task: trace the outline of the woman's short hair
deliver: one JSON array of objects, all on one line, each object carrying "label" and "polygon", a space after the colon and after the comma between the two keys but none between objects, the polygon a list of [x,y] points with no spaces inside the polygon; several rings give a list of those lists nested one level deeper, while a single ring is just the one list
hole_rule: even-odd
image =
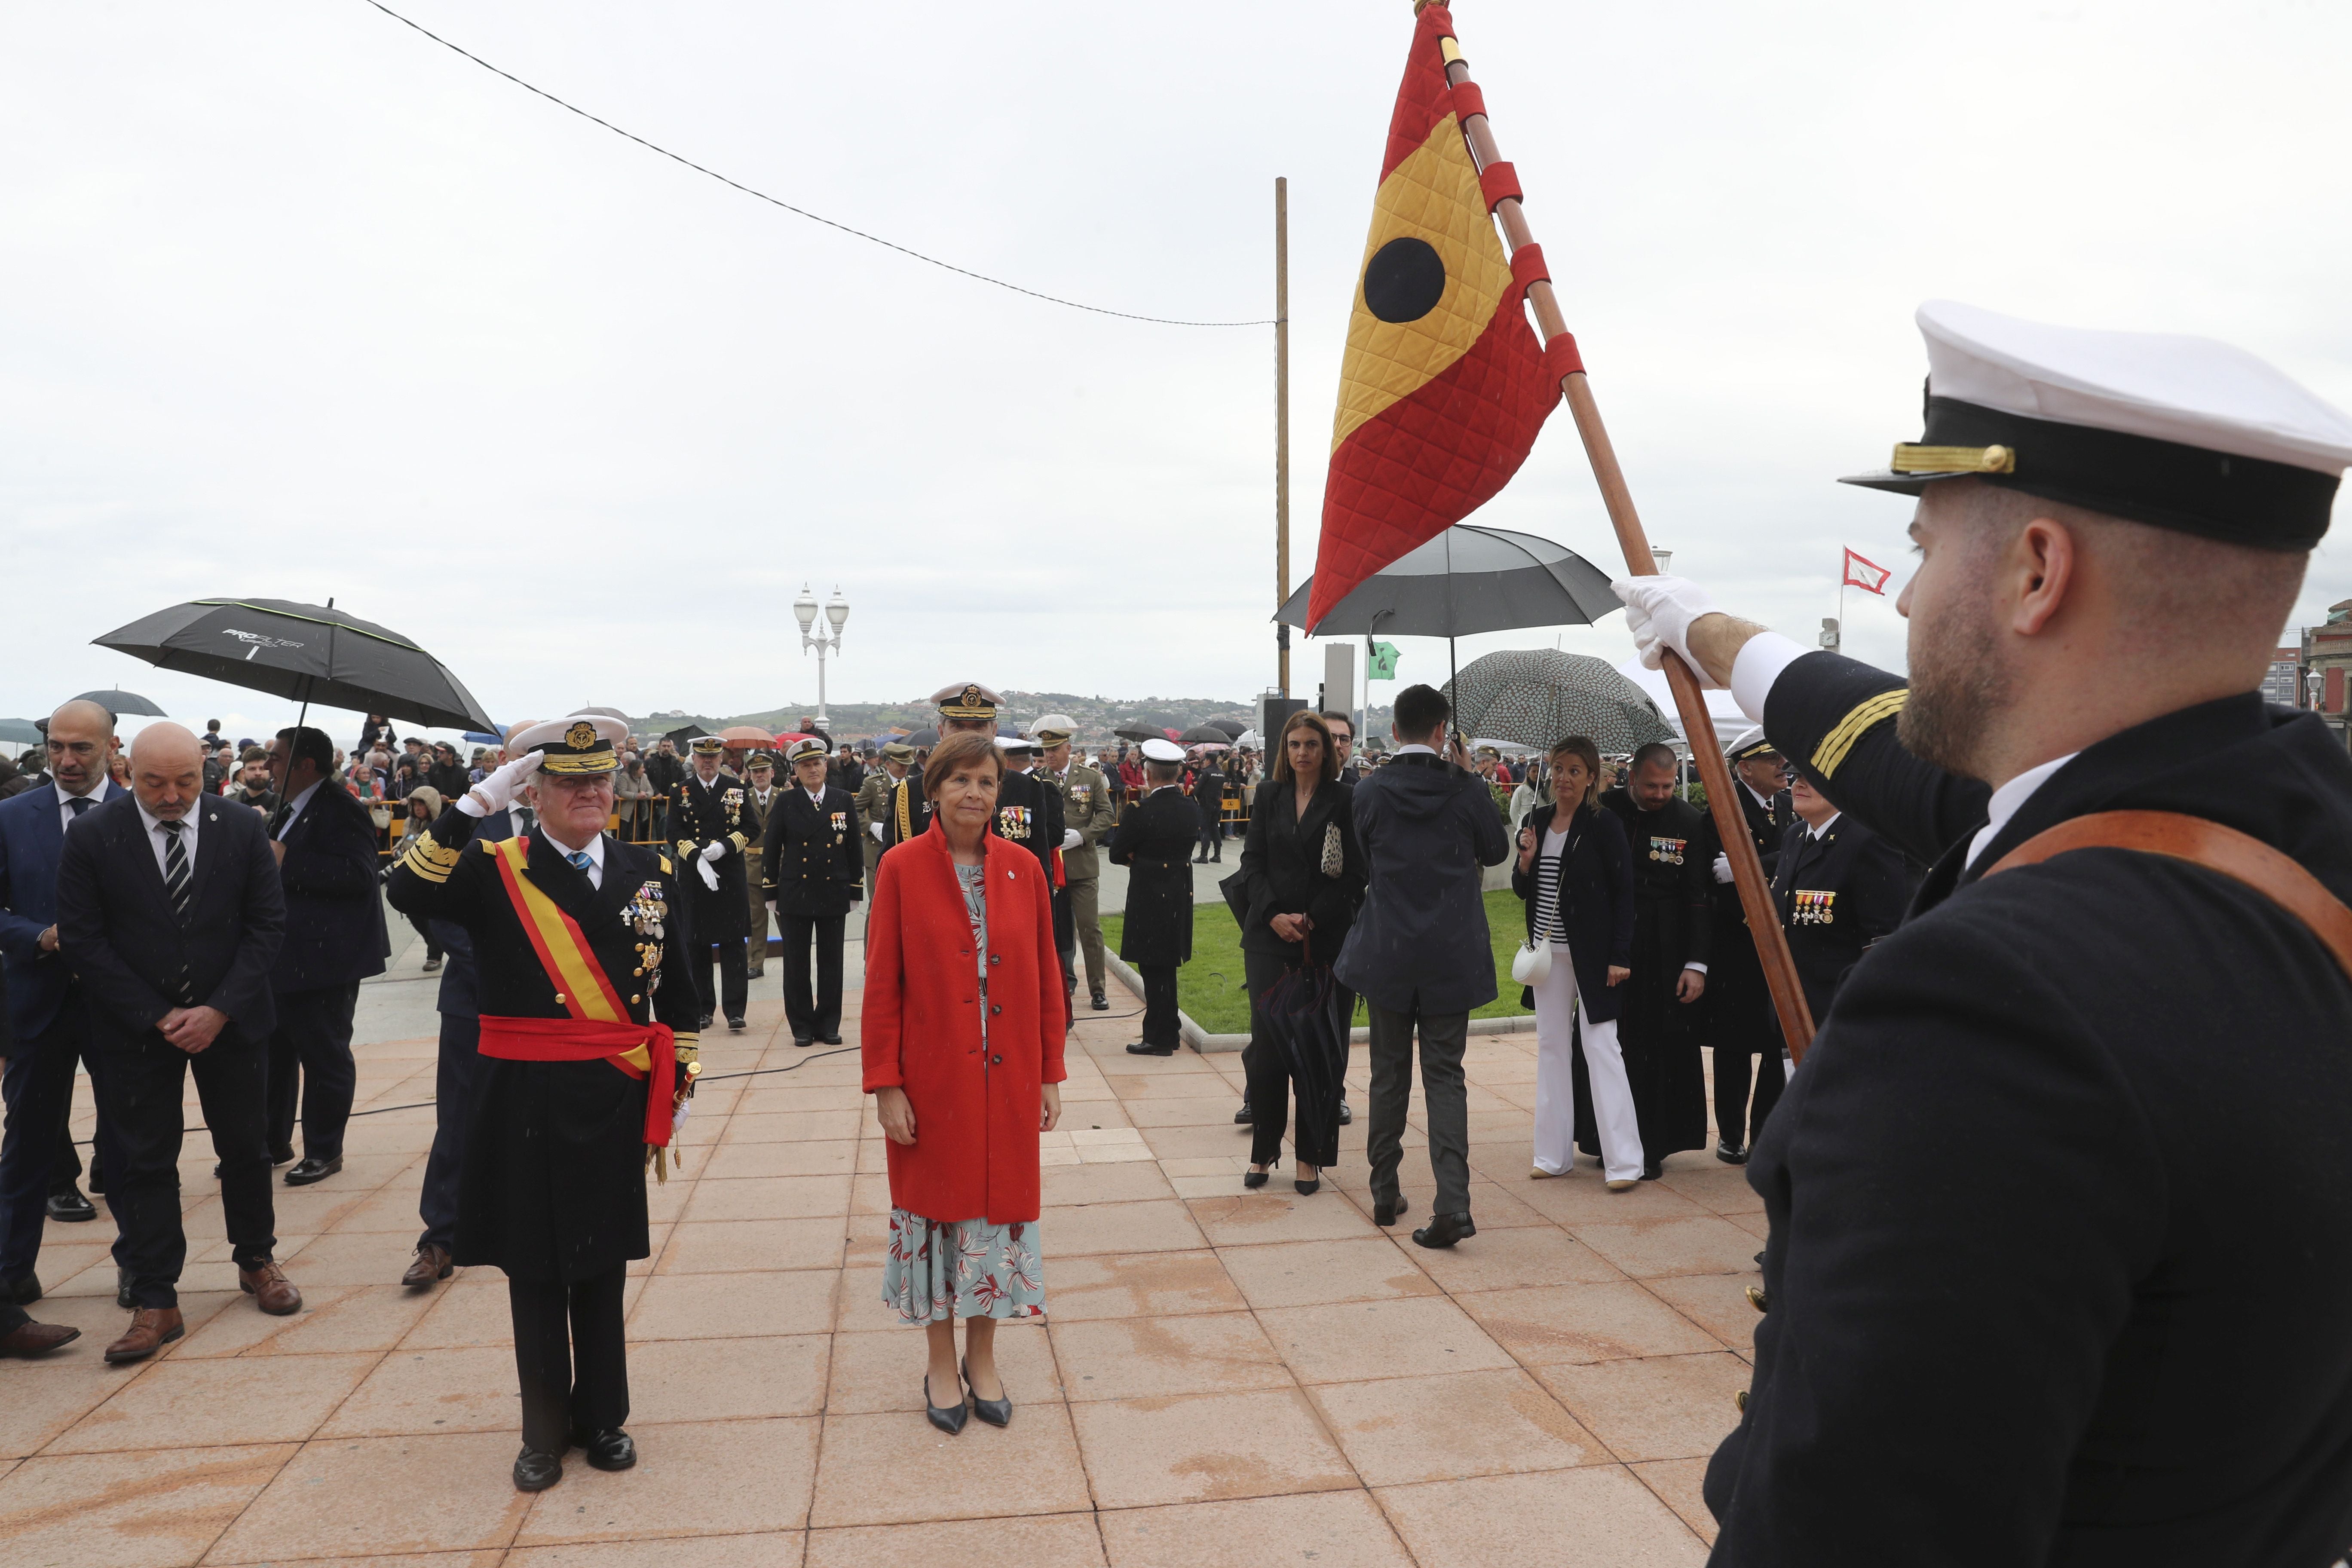
[{"label": "woman's short hair", "polygon": [[1274,747],[1268,777],[1275,783],[1290,784],[1296,779],[1288,759],[1287,744],[1292,731],[1301,729],[1312,730],[1321,742],[1321,761],[1318,768],[1318,784],[1338,778],[1339,767],[1336,747],[1328,724],[1319,713],[1310,710],[1300,710],[1288,717]]},{"label": "woman's short hair", "polygon": [[926,781],[944,780],[959,770],[972,767],[983,759],[991,763],[1001,779],[1003,760],[992,735],[980,731],[964,731],[942,736],[938,745],[931,750],[925,772]]},{"label": "woman's short hair", "polygon": [[1601,762],[1597,746],[1590,738],[1579,735],[1567,737],[1556,742],[1547,754],[1556,778],[1559,759],[1572,755],[1583,761],[1588,777],[1588,784],[1582,799],[1575,804],[1594,811],[1599,808]]}]

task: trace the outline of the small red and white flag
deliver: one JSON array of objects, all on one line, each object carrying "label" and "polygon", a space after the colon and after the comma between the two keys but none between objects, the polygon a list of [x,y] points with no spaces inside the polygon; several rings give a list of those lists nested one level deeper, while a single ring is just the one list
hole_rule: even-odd
[{"label": "small red and white flag", "polygon": [[1847,547],[1843,553],[1843,584],[1860,588],[1883,596],[1891,571],[1870,561]]}]

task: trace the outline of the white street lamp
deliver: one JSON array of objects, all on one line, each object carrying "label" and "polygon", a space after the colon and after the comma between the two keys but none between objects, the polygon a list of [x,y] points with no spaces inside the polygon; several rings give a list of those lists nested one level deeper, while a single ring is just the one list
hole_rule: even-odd
[{"label": "white street lamp", "polygon": [[820,606],[806,583],[793,604],[793,613],[801,627],[804,652],[814,647],[819,663],[819,700],[815,722],[821,727],[831,728],[826,705],[825,660],[828,650],[838,653],[841,644],[841,634],[849,614],[849,605],[836,584],[830,600],[822,608],[832,629],[831,636],[814,630]]}]

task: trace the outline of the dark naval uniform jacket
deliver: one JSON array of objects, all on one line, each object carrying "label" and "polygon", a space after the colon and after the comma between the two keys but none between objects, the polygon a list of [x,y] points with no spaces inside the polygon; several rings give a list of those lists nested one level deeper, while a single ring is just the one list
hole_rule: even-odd
[{"label": "dark naval uniform jacket", "polygon": [[[753,841],[748,786],[724,769],[706,786],[690,766],[674,794],[668,836],[676,842],[680,884],[688,890],[697,936],[706,943],[740,940],[749,934],[746,850]],[[727,852],[710,865],[719,880],[716,889],[707,889],[690,863],[713,839],[724,844]]]},{"label": "dark naval uniform jacket", "polygon": [[1922,763],[1897,742],[1898,678],[1823,651],[1790,665],[1768,700],[1768,731],[1832,802],[1934,868],[1906,921],[1853,967],[1746,1168],[1770,1223],[1751,1393],[1739,1426],[1713,1456],[1704,1491],[1721,1525],[1717,1564],[2196,1564],[2200,1568],[2331,1564],[2352,1537],[2352,982],[2306,926],[2253,889],[2185,860],[2091,848],[1984,878],[2010,849],[2068,819],[2116,808],[2186,812],[2251,835],[2298,861],[2338,899],[2352,899],[2352,760],[2315,715],[2267,706],[2252,691],[2167,714],[2085,748],[2040,784],[1971,862],[1969,842],[1987,819],[1987,790]]},{"label": "dark naval uniform jacket", "polygon": [[[1696,850],[1700,869],[1707,877],[1713,910],[1706,1000],[1708,1043],[1716,1048],[1744,1051],[1752,1055],[1779,1053],[1781,1042],[1776,1014],[1736,884],[1713,881],[1714,858],[1723,852],[1723,842],[1711,811],[1706,814]],[[1775,876],[1780,850],[1790,825],[1798,821],[1786,791],[1776,794],[1767,805],[1734,773],[1733,788],[1768,881]]]},{"label": "dark naval uniform jacket", "polygon": [[1118,956],[1132,964],[1171,966],[1188,963],[1192,950],[1192,890],[1191,858],[1199,836],[1199,816],[1192,800],[1176,784],[1156,787],[1125,814],[1112,830],[1107,845],[1108,859],[1130,871]]},{"label": "dark naval uniform jacket", "polygon": [[[676,1084],[656,1086],[604,1060],[527,1062],[484,1056],[477,1060],[459,1192],[455,1258],[463,1265],[494,1264],[511,1276],[548,1282],[590,1279],[649,1254],[645,1142],[647,1090],[672,1094],[686,1084],[683,1066]],[[575,924],[633,1023],[667,1023],[683,1048],[696,1044],[699,1005],[688,952],[692,937],[675,859],[659,849],[604,837],[601,886],[595,886],[535,826],[528,836],[523,876]],[[416,840],[387,876],[388,900],[403,913],[461,926],[472,940],[476,1006],[486,1018],[564,1019],[571,1016],[507,890],[491,840],[475,840],[477,820],[452,805]]]},{"label": "dark naval uniform jacket", "polygon": [[1903,857],[1888,841],[1842,812],[1818,837],[1801,818],[1788,829],[1777,862],[1772,890],[1810,1013],[1817,1022],[1826,1015],[1839,984],[1868,948],[1899,925],[1909,896]]},{"label": "dark naval uniform jacket", "polygon": [[886,850],[902,841],[921,837],[928,829],[932,813],[924,789],[920,767],[911,765],[905,778],[889,786],[886,810],[881,819],[884,826],[883,847]]},{"label": "dark naval uniform jacket", "polygon": [[780,914],[809,918],[846,916],[852,903],[862,897],[864,871],[861,825],[853,795],[835,785],[824,786],[821,806],[796,783],[772,797],[762,853],[762,879],[766,899],[774,902]]},{"label": "dark naval uniform jacket", "polygon": [[[1600,804],[1623,826],[1631,854],[1635,916],[1631,975],[1620,989],[1620,1037],[1645,1155],[1653,1163],[1680,1150],[1707,1146],[1705,1071],[1698,1048],[1706,1002],[1684,1003],[1676,995],[1681,975],[1688,963],[1711,964],[1715,921],[1712,894],[1713,841],[1705,813],[1684,799],[1671,797],[1655,811],[1643,810],[1625,787],[1603,792]],[[1599,1149],[1590,1093],[1579,1091],[1576,1113],[1580,1142],[1589,1133]]]}]

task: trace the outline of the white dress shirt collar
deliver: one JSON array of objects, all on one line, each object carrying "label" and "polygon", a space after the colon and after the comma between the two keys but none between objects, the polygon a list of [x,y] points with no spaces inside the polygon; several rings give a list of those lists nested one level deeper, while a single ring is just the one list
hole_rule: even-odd
[{"label": "white dress shirt collar", "polygon": [[1423,743],[1412,743],[1399,746],[1391,755],[1398,756],[1415,754],[1439,755],[1433,748]]},{"label": "white dress shirt collar", "polygon": [[1972,838],[1969,848],[1967,864],[1972,867],[1979,855],[2039,787],[2079,753],[2068,753],[2021,773],[1993,792],[1988,802],[1989,821]]},{"label": "white dress shirt collar", "polygon": [[[195,867],[198,849],[199,820],[205,806],[201,796],[180,820],[179,836],[192,876]],[[159,871],[168,878],[166,850],[168,837],[163,830],[161,820],[148,812],[142,803],[138,803],[134,795],[134,804],[142,819],[151,848],[155,856]]]},{"label": "white dress shirt collar", "polygon": [[68,827],[79,814],[72,809],[72,802],[77,799],[87,798],[97,804],[103,804],[106,799],[106,785],[110,781],[102,773],[85,795],[74,795],[60,784],[55,784],[61,827]]},{"label": "white dress shirt collar", "polygon": [[1823,838],[1842,816],[1842,812],[1832,812],[1831,816],[1818,826],[1809,825],[1809,834],[1811,839],[1818,841]]},{"label": "white dress shirt collar", "polygon": [[[579,851],[586,854],[590,863],[585,872],[593,887],[601,889],[604,852],[604,835],[599,832]],[[568,858],[573,851],[552,835],[546,833],[543,823],[540,826],[540,831],[546,837],[551,847],[559,854]]]},{"label": "white dress shirt collar", "polygon": [[279,839],[283,840],[318,790],[327,781],[322,777],[297,795],[289,804],[285,820],[277,836]]},{"label": "white dress shirt collar", "polygon": [[800,786],[802,791],[811,802],[813,806],[821,812],[824,807],[824,785],[812,791],[805,786]]}]

